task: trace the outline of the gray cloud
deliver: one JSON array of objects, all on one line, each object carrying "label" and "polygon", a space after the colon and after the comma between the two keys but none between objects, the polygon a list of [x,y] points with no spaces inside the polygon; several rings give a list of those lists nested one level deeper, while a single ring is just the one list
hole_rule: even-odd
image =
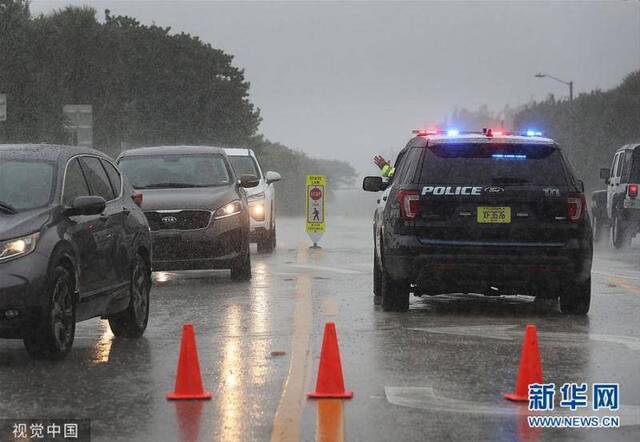
[{"label": "gray cloud", "polygon": [[515,105],[550,94],[565,96],[567,88],[550,80],[533,78],[533,74],[540,71],[576,81],[576,93],[615,86],[627,73],[640,68],[640,2],[387,2],[375,3],[297,2],[275,3],[268,2],[50,1],[33,0],[33,13],[45,12],[70,4],[86,4],[95,7],[101,15],[107,7],[114,14],[132,15],[145,24],[153,23],[197,35],[202,39],[236,56],[235,63],[246,69],[246,76],[252,85],[252,99],[262,110],[263,122],[261,130],[268,137],[317,156],[346,159],[365,172],[374,152],[400,147],[408,139],[411,129],[425,123],[439,121],[455,107],[475,108],[483,103],[500,110],[507,103]]}]

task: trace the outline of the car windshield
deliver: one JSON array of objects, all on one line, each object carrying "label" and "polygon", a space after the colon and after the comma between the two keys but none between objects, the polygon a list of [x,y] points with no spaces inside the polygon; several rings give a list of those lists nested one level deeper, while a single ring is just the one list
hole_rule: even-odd
[{"label": "car windshield", "polygon": [[0,155],[0,207],[4,208],[0,213],[28,210],[44,206],[50,203],[54,189],[55,168],[53,163],[39,160],[3,159]]},{"label": "car windshield", "polygon": [[125,157],[120,160],[119,166],[135,189],[167,188],[186,188],[209,187],[229,185],[231,180],[225,159],[222,155],[216,154],[164,154],[160,155],[146,155]]},{"label": "car windshield", "polygon": [[553,146],[529,144],[513,144],[497,145],[485,143],[477,144],[445,144],[428,147],[425,153],[421,170],[420,183],[447,184],[468,184],[472,182],[477,184],[514,185],[526,184],[531,185],[551,185],[560,186],[567,185],[566,173],[559,150]]},{"label": "car windshield", "polygon": [[250,156],[229,156],[230,161],[235,171],[238,176],[247,175],[252,175],[256,176],[260,179],[260,174],[257,166],[254,159]]}]

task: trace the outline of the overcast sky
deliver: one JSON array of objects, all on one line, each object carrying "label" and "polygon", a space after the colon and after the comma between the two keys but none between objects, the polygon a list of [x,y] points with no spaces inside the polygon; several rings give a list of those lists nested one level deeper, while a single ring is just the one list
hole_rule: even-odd
[{"label": "overcast sky", "polygon": [[270,139],[319,157],[347,159],[362,172],[372,171],[370,160],[374,153],[404,146],[412,128],[440,121],[456,107],[476,108],[483,103],[500,110],[505,104],[516,105],[554,93],[558,98],[567,94],[567,87],[551,80],[533,78],[540,71],[575,82],[575,94],[598,88],[607,89],[619,83],[625,75],[640,68],[640,1],[576,2],[299,2],[75,1],[32,1],[32,13],[48,12],[68,4],[93,5],[102,21],[104,9],[110,9],[112,14],[129,15],[148,25],[152,23],[195,35],[235,56],[235,65],[245,69],[246,78],[251,82],[251,100],[261,109],[263,120],[261,131]]}]

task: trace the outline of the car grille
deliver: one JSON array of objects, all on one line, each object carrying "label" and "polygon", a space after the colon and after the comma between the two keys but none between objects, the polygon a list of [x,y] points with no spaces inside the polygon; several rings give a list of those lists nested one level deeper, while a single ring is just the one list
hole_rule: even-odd
[{"label": "car grille", "polygon": [[193,230],[206,228],[211,220],[212,212],[204,210],[186,210],[178,212],[157,212],[153,211],[145,212],[149,224],[152,231],[165,230]]}]

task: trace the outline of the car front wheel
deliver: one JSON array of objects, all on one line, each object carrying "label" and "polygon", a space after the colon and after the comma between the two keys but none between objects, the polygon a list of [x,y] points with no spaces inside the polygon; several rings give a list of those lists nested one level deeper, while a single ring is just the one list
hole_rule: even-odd
[{"label": "car front wheel", "polygon": [[70,271],[63,266],[58,265],[54,268],[49,277],[48,292],[48,304],[44,309],[40,324],[26,335],[23,340],[26,349],[30,356],[36,359],[43,359],[56,360],[64,358],[70,350],[74,341],[76,318],[75,286],[74,279]]},{"label": "car front wheel", "polygon": [[130,296],[130,301],[127,309],[108,318],[111,329],[114,335],[129,338],[137,338],[143,335],[148,323],[151,282],[149,266],[141,255],[137,255],[132,267],[129,286]]},{"label": "car front wheel", "polygon": [[258,253],[271,253],[275,250],[276,246],[276,231],[275,220],[271,224],[271,228],[265,238],[258,241],[257,246]]},{"label": "car front wheel", "polygon": [[243,253],[237,258],[236,258],[232,264],[231,271],[231,279],[235,281],[248,281],[252,278],[251,261],[249,243],[247,239],[243,248]]}]

